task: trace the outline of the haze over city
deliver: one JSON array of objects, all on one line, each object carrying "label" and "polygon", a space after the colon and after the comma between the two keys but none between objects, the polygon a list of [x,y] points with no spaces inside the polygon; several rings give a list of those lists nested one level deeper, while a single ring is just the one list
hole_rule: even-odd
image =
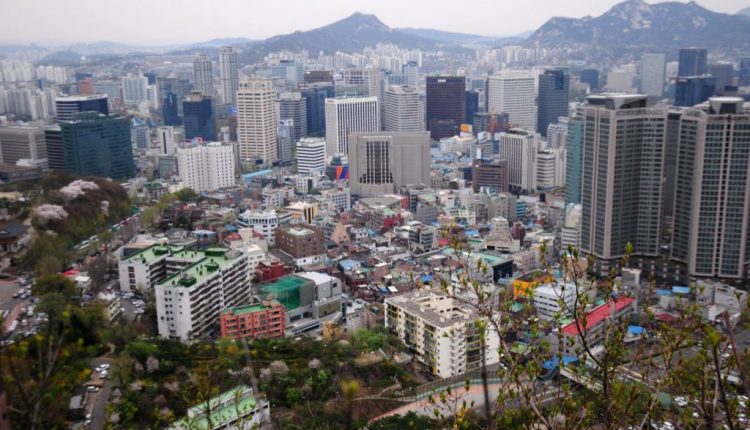
[{"label": "haze over city", "polygon": [[80,1],[0,0],[0,430],[445,430],[613,430],[750,429],[750,6],[747,1],[531,0],[525,2],[335,1]]},{"label": "haze over city", "polygon": [[[166,1],[134,0],[125,4],[115,0],[96,1],[3,0],[0,4],[4,13],[0,17],[0,43],[26,43],[33,42],[52,45],[106,41],[139,45],[170,45],[200,42],[218,38],[246,37],[252,39],[263,39],[276,35],[313,29],[343,18],[355,12],[374,14],[391,27],[427,28],[489,36],[509,36],[536,29],[553,16],[581,18],[586,15],[597,16],[616,4],[618,0],[574,0],[568,1],[532,0],[521,3],[504,1],[479,0],[466,7],[453,7],[427,0],[409,1],[407,10],[403,1],[392,0],[359,1],[337,0],[281,0],[268,2],[233,0],[220,0],[210,3],[210,11],[206,9],[207,4],[198,0]],[[714,11],[732,14],[750,5],[746,0],[701,0],[699,4]]]}]

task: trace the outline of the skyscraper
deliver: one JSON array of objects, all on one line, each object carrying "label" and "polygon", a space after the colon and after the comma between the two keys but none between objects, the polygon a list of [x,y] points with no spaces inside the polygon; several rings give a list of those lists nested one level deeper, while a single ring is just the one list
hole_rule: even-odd
[{"label": "skyscraper", "polygon": [[277,160],[279,164],[286,165],[291,163],[293,150],[296,140],[291,137],[295,134],[294,127],[294,119],[280,119],[278,123],[277,132],[277,137],[278,141],[277,148]]},{"label": "skyscraper", "polygon": [[730,86],[733,84],[734,69],[732,64],[726,63],[717,63],[715,64],[709,64],[708,69],[708,74],[716,78],[715,87],[715,95],[724,95],[725,91],[725,87]]},{"label": "skyscraper", "polygon": [[348,156],[349,164],[351,194],[363,196],[379,196],[389,193],[393,193],[399,187],[407,185],[425,185],[430,183],[430,159],[429,152],[430,140],[428,132],[391,133],[387,132],[376,132],[374,133],[352,133]]},{"label": "skyscraper", "polygon": [[547,69],[539,77],[538,113],[537,118],[537,132],[546,137],[549,124],[557,123],[559,117],[567,117],[569,108],[569,85],[570,77],[568,71],[564,69]]},{"label": "skyscraper", "polygon": [[163,121],[165,125],[170,126],[178,126],[182,124],[182,120],[179,115],[180,105],[178,97],[175,93],[169,92],[163,101],[162,107],[162,111]]},{"label": "skyscraper", "polygon": [[385,131],[396,132],[424,131],[424,121],[422,105],[419,94],[414,87],[404,85],[402,86],[389,86],[386,90],[384,99],[385,107],[384,111],[385,115],[384,127]]},{"label": "skyscraper", "polygon": [[47,153],[45,138],[44,129],[40,127],[26,126],[10,126],[8,127],[0,127],[0,162],[14,164],[21,159],[44,160],[46,165]]},{"label": "skyscraper", "polygon": [[664,90],[666,68],[666,58],[665,54],[657,53],[646,53],[641,57],[640,70],[640,92],[649,96],[662,97]]},{"label": "skyscraper", "polygon": [[74,121],[60,121],[64,166],[64,170],[80,176],[90,176],[110,177],[116,179],[127,179],[133,177],[135,173],[135,168],[132,151],[130,123],[128,119],[112,115],[108,116],[93,112],[85,112],[78,115]]},{"label": "skyscraper", "polygon": [[690,107],[705,101],[714,94],[715,89],[716,77],[705,75],[702,76],[678,77],[675,82],[675,106],[685,106]]},{"label": "skyscraper", "polygon": [[157,135],[159,142],[159,146],[160,154],[165,155],[174,155],[176,147],[176,143],[174,132],[174,128],[171,126],[163,126],[157,128]]},{"label": "skyscraper", "polygon": [[65,171],[65,154],[62,136],[62,131],[59,125],[53,125],[55,126],[46,127],[44,131],[45,135],[44,136],[46,147],[49,170]]},{"label": "skyscraper", "polygon": [[302,175],[310,175],[317,171],[319,173],[325,171],[325,163],[326,143],[324,138],[302,138],[296,145],[296,150],[297,172]]},{"label": "skyscraper", "polygon": [[272,81],[267,80],[251,80],[240,84],[237,96],[237,133],[241,160],[261,160],[266,164],[271,164],[277,160],[277,131],[278,121],[276,117],[275,98]]},{"label": "skyscraper", "polygon": [[128,106],[137,106],[142,102],[148,100],[148,78],[142,75],[136,76],[128,75],[121,78],[122,86],[123,102]]},{"label": "skyscraper", "polygon": [[685,76],[695,76],[707,74],[707,50],[704,48],[683,48],[679,50],[679,57],[678,76],[682,77]]},{"label": "skyscraper", "polygon": [[740,60],[739,81],[739,85],[750,85],[750,58],[744,58]]},{"label": "skyscraper", "polygon": [[293,120],[290,137],[292,141],[292,145],[301,138],[307,135],[307,114],[306,103],[307,99],[298,92],[287,92],[279,94],[278,100],[279,110],[279,120]]},{"label": "skyscraper", "polygon": [[518,192],[534,192],[537,188],[537,153],[540,143],[539,136],[533,132],[525,129],[514,128],[500,134],[499,139],[500,143],[499,152],[499,159],[507,161],[508,175],[508,184],[511,191]]},{"label": "skyscraper", "polygon": [[583,158],[583,119],[575,116],[568,120],[566,143],[566,159],[565,200],[566,204],[572,203],[577,204],[581,202],[582,168]]},{"label": "skyscraper", "polygon": [[380,132],[380,113],[377,97],[356,97],[354,98],[344,98],[326,99],[325,104],[326,132],[326,157],[336,154],[347,154],[349,134],[361,132]]},{"label": "skyscraper", "polygon": [[511,125],[531,131],[536,130],[536,124],[537,114],[534,97],[535,79],[529,71],[513,70],[505,70],[488,78],[488,112],[495,113],[508,113]]},{"label": "skyscraper", "polygon": [[579,75],[579,79],[581,83],[585,83],[589,85],[591,91],[595,91],[599,89],[599,71],[595,69],[585,69],[580,71]]},{"label": "skyscraper", "polygon": [[438,128],[438,123],[444,122],[456,129],[460,124],[465,122],[466,101],[465,96],[465,78],[461,76],[428,76],[426,79],[426,123],[432,139],[437,140],[446,137],[451,137],[457,134],[448,127],[442,126]]},{"label": "skyscraper", "polygon": [[344,85],[361,85],[365,87],[367,91],[367,96],[372,97],[377,97],[379,102],[381,102],[381,83],[382,79],[380,70],[373,68],[360,68],[356,69],[345,69],[343,75]]},{"label": "skyscraper", "polygon": [[672,247],[672,258],[687,263],[690,276],[722,277],[740,279],[747,276],[747,264],[750,259],[750,205],[748,199],[750,188],[750,113],[743,108],[744,99],[735,97],[718,97],[709,99],[708,105],[694,108],[683,111],[680,121],[674,204],[674,229]]},{"label": "skyscraper", "polygon": [[237,52],[231,47],[222,47],[219,56],[219,61],[222,97],[222,102],[226,104],[236,105],[236,95],[239,84],[239,65]]},{"label": "skyscraper", "polygon": [[199,92],[204,95],[211,96],[214,94],[212,63],[206,54],[196,54],[193,64],[194,80],[194,90]]},{"label": "skyscraper", "polygon": [[303,82],[304,76],[304,70],[301,64],[291,60],[282,60],[277,64],[273,65],[271,68],[271,79],[274,80],[284,81],[288,84],[290,89],[296,89],[299,83]]},{"label": "skyscraper", "polygon": [[471,123],[475,114],[479,112],[479,105],[480,93],[476,91],[465,91],[465,108],[464,123]]},{"label": "skyscraper", "polygon": [[402,76],[403,78],[402,83],[409,86],[414,87],[418,87],[419,81],[419,64],[415,61],[410,61],[402,66]]},{"label": "skyscraper", "polygon": [[327,83],[314,83],[300,90],[302,95],[306,100],[306,119],[308,128],[307,135],[322,135],[325,131],[325,99],[335,97],[335,90],[333,84]]},{"label": "skyscraper", "polygon": [[106,94],[97,94],[88,96],[71,96],[57,97],[55,101],[57,117],[58,121],[69,121],[75,119],[78,113],[83,112],[92,111],[106,115],[109,115],[108,102]]},{"label": "skyscraper", "polygon": [[212,97],[201,93],[197,91],[195,91],[187,96],[183,102],[183,110],[184,116],[183,121],[186,140],[199,137],[206,141],[212,141],[216,139],[216,122]]},{"label": "skyscraper", "polygon": [[235,158],[234,150],[231,144],[224,144],[220,142],[207,142],[198,144],[192,144],[188,143],[177,146],[176,153],[179,174],[185,186],[198,192],[213,191],[223,187],[235,185]]},{"label": "skyscraper", "polygon": [[659,249],[659,238],[662,164],[666,133],[667,108],[647,108],[647,95],[603,94],[588,97],[587,104],[581,108],[583,127],[582,187],[581,191],[583,210],[581,229],[581,249],[586,254],[595,256],[600,273],[606,273],[618,259],[625,255],[628,244],[632,245],[634,255],[657,256]]}]

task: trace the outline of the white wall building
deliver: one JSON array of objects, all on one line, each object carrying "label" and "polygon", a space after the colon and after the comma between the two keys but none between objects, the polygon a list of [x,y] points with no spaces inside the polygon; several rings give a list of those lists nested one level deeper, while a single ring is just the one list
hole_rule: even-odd
[{"label": "white wall building", "polygon": [[338,98],[325,100],[326,140],[326,157],[330,157],[336,154],[348,154],[348,137],[349,133],[366,132],[376,132],[380,130],[380,115],[378,97],[355,97],[353,98]]},{"label": "white wall building", "polygon": [[235,184],[235,154],[232,146],[218,142],[210,142],[205,144],[191,145],[181,145],[177,147],[177,157],[178,171],[184,185],[198,192],[213,191],[223,187],[227,187]]},{"label": "white wall building", "polygon": [[[396,333],[401,341],[413,352],[416,360],[427,366],[432,373],[442,378],[446,378],[481,368],[481,349],[475,324],[478,317],[475,310],[439,291],[428,288],[396,296],[385,298],[385,324],[388,329]],[[499,359],[499,339],[495,330],[486,330],[486,364],[498,363]]]},{"label": "white wall building", "polygon": [[237,93],[237,136],[241,159],[246,160],[262,159],[265,164],[270,164],[277,160],[277,128],[278,122],[276,112],[276,102],[272,82],[267,80],[251,80],[240,84],[240,88]]},{"label": "white wall building", "polygon": [[399,132],[424,131],[424,109],[420,100],[420,96],[416,88],[404,85],[400,86],[393,85],[388,87],[385,92],[384,101],[384,131]]},{"label": "white wall building", "polygon": [[176,142],[175,138],[174,127],[170,126],[161,126],[157,128],[157,136],[159,144],[159,150],[161,155],[173,155],[176,151]]},{"label": "white wall building", "polygon": [[[246,254],[221,248],[210,248],[204,251],[183,251],[178,254],[188,264],[170,272],[166,278],[157,284],[154,289],[155,293],[158,330],[161,337],[185,341],[212,333],[218,332],[218,321],[221,310],[248,303],[251,292]],[[169,259],[167,259],[169,272]]]},{"label": "white wall building", "polygon": [[276,210],[254,211],[247,210],[238,216],[237,221],[238,224],[243,227],[248,227],[263,235],[269,245],[275,246],[275,234],[279,224],[279,219]]},{"label": "white wall building", "polygon": [[523,129],[515,128],[499,134],[500,145],[499,148],[499,158],[508,162],[508,172],[509,186],[513,189],[527,192],[531,192],[537,189],[537,155],[540,139],[539,135]]},{"label": "white wall building", "polygon": [[311,138],[307,137],[299,140],[296,145],[296,154],[297,172],[301,175],[311,175],[321,173],[325,171],[326,141],[324,138]]},{"label": "white wall building", "polygon": [[537,187],[541,189],[548,189],[561,187],[565,185],[565,173],[566,151],[564,148],[547,148],[538,150],[537,159]]},{"label": "white wall building", "polygon": [[[570,283],[564,284],[553,283],[551,284],[545,284],[537,286],[534,290],[533,299],[538,318],[549,321],[554,319],[557,316],[564,316],[569,313],[569,310],[573,309],[576,298],[576,288],[574,284]],[[561,299],[563,303],[561,307]]]},{"label": "white wall building", "polygon": [[488,113],[508,113],[511,126],[532,131],[536,129],[537,111],[535,101],[535,77],[530,71],[512,70],[505,70],[488,78]]},{"label": "white wall building", "polygon": [[239,72],[238,53],[231,47],[222,47],[219,54],[219,62],[222,98],[223,103],[235,105],[236,101],[236,96],[239,85]]},{"label": "white wall building", "polygon": [[129,106],[137,106],[142,102],[148,100],[148,79],[144,76],[135,76],[130,75],[126,76],[123,76],[121,80],[122,84],[123,102]]}]

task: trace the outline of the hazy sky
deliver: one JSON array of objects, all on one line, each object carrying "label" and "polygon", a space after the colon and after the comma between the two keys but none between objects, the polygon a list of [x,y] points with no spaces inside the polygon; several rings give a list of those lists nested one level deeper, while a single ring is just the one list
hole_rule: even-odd
[{"label": "hazy sky", "polygon": [[[132,0],[0,0],[0,42],[70,43],[74,42],[111,41],[145,45],[174,44],[204,41],[221,37],[243,37],[259,39],[300,30],[304,31],[325,25],[357,11],[375,14],[389,27],[420,27],[487,35],[509,35],[537,28],[552,16],[580,17],[586,15],[599,16],[619,0],[480,0],[458,1],[420,0]],[[700,0],[700,4],[714,11],[733,13],[750,5],[750,0]]]}]

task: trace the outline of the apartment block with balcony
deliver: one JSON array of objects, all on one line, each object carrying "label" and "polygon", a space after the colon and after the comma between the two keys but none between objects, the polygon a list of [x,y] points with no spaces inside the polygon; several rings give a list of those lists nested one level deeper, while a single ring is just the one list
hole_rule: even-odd
[{"label": "apartment block with balcony", "polygon": [[285,308],[281,303],[275,300],[271,300],[251,305],[236,307],[222,311],[220,319],[221,335],[223,337],[227,336],[239,339],[248,337],[253,339],[262,338],[273,338],[284,337],[285,325]]},{"label": "apartment block with balcony", "polygon": [[182,251],[178,254],[187,254],[191,259],[189,265],[180,265],[184,261],[167,259],[167,270],[170,275],[161,281],[154,287],[156,302],[158,332],[161,337],[186,341],[198,337],[219,335],[218,321],[222,310],[238,306],[249,302],[251,291],[249,279],[248,255],[223,248],[209,248],[204,251]]},{"label": "apartment block with balcony", "polygon": [[[428,288],[393,297],[388,297],[385,301],[385,326],[395,333],[413,355],[417,361],[427,366],[432,373],[442,378],[446,378],[479,369],[482,362],[482,350],[479,333],[476,323],[478,316],[475,310],[440,291]],[[499,339],[495,331],[487,329],[485,351],[487,364],[497,363],[499,359]]]}]

